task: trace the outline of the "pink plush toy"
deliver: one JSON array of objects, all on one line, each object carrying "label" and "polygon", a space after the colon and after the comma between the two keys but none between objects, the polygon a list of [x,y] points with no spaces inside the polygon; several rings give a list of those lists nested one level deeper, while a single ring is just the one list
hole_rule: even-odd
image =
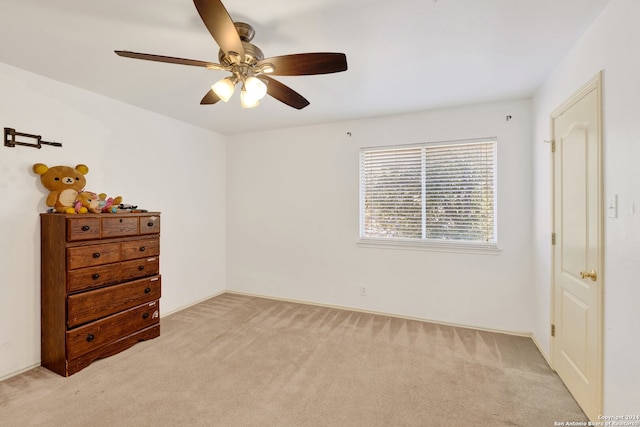
[{"label": "pink plush toy", "polygon": [[81,214],[90,212],[93,213],[101,213],[105,202],[99,198],[99,197],[96,193],[85,191],[79,193],[76,199],[74,207],[75,212]]},{"label": "pink plush toy", "polygon": [[122,201],[122,197],[118,196],[114,198],[111,197],[107,198],[107,195],[104,193],[99,194],[99,198],[102,204],[101,208],[101,212],[106,213],[115,213],[118,211],[118,207]]}]

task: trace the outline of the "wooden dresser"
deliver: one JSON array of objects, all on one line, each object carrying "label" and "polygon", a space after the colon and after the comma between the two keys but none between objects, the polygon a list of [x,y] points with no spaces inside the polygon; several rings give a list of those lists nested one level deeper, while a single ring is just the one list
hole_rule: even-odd
[{"label": "wooden dresser", "polygon": [[76,215],[53,213],[41,213],[41,365],[63,376],[69,376],[84,368],[97,359],[110,356],[126,349],[140,341],[157,337],[160,333],[159,314],[159,301],[161,294],[161,278],[159,272],[160,234],[160,214],[156,212],[141,213],[85,214]]}]

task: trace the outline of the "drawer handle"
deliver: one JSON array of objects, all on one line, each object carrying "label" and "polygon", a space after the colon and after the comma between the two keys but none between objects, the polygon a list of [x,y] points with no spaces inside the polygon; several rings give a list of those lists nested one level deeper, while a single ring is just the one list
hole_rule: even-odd
[{"label": "drawer handle", "polygon": [[146,287],[148,288],[145,288],[144,292],[146,293],[144,294],[147,294],[151,292],[151,288],[150,287]]},{"label": "drawer handle", "polygon": [[145,312],[142,316],[143,319],[147,319],[149,317],[149,313]]},{"label": "drawer handle", "polygon": [[154,226],[154,222],[148,222],[147,225],[148,227],[152,227]]},{"label": "drawer handle", "polygon": [[92,278],[95,280],[99,279],[100,275],[101,274],[96,273],[92,275]]},{"label": "drawer handle", "polygon": [[81,227],[82,231],[88,231],[90,230],[90,226],[86,225],[85,225]]},{"label": "drawer handle", "polygon": [[143,252],[147,249],[145,248],[147,247],[143,246],[138,249],[142,252]]},{"label": "drawer handle", "polygon": [[143,269],[145,268],[144,265],[140,265],[138,268],[139,271],[145,270]]},{"label": "drawer handle", "polygon": [[93,341],[95,337],[94,334],[88,334],[86,340],[87,342],[91,342]]},{"label": "drawer handle", "polygon": [[93,258],[98,259],[96,258],[100,258],[101,254],[100,256],[100,253],[94,253],[93,256]]}]

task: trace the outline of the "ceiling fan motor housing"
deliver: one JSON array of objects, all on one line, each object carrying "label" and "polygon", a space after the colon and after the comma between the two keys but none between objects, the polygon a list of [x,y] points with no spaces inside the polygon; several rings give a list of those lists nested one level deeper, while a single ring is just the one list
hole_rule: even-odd
[{"label": "ceiling fan motor housing", "polygon": [[233,55],[228,55],[220,49],[218,56],[220,63],[231,66],[240,62],[249,65],[254,65],[259,61],[264,60],[264,54],[258,47],[249,42],[253,39],[255,32],[254,28],[249,24],[241,22],[234,22],[234,25],[237,31],[244,49],[245,56],[244,61],[240,61],[240,58],[234,58]]},{"label": "ceiling fan motor housing", "polygon": [[241,40],[247,42],[251,41],[255,35],[255,30],[250,24],[241,22],[233,22],[235,27]]}]

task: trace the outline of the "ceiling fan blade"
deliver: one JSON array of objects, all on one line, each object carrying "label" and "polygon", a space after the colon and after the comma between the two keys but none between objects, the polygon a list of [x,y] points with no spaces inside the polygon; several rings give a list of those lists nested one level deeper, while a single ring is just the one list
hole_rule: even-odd
[{"label": "ceiling fan blade", "polygon": [[259,78],[268,82],[267,87],[267,93],[271,96],[287,105],[288,105],[299,110],[309,105],[309,101],[289,87],[272,78],[261,74]]},{"label": "ceiling fan blade", "polygon": [[202,99],[200,103],[202,105],[209,105],[217,103],[221,99],[212,91],[214,90],[209,90],[205,96]]},{"label": "ceiling fan blade", "polygon": [[168,63],[196,66],[204,67],[219,66],[219,64],[208,62],[196,60],[187,59],[157,55],[141,53],[132,52],[128,51],[117,51],[116,49],[115,53],[120,56],[125,57],[137,59],[147,60]]},{"label": "ceiling fan blade", "polygon": [[275,67],[275,71],[269,74],[282,76],[309,75],[334,73],[348,70],[347,67],[346,55],[342,53],[305,53],[301,54],[296,54],[273,57],[264,59],[258,62],[256,67],[267,63],[271,64]]},{"label": "ceiling fan blade", "polygon": [[202,20],[221,50],[227,54],[232,51],[239,55],[242,61],[244,57],[244,48],[231,18],[226,9],[220,0],[193,0],[196,8]]}]

